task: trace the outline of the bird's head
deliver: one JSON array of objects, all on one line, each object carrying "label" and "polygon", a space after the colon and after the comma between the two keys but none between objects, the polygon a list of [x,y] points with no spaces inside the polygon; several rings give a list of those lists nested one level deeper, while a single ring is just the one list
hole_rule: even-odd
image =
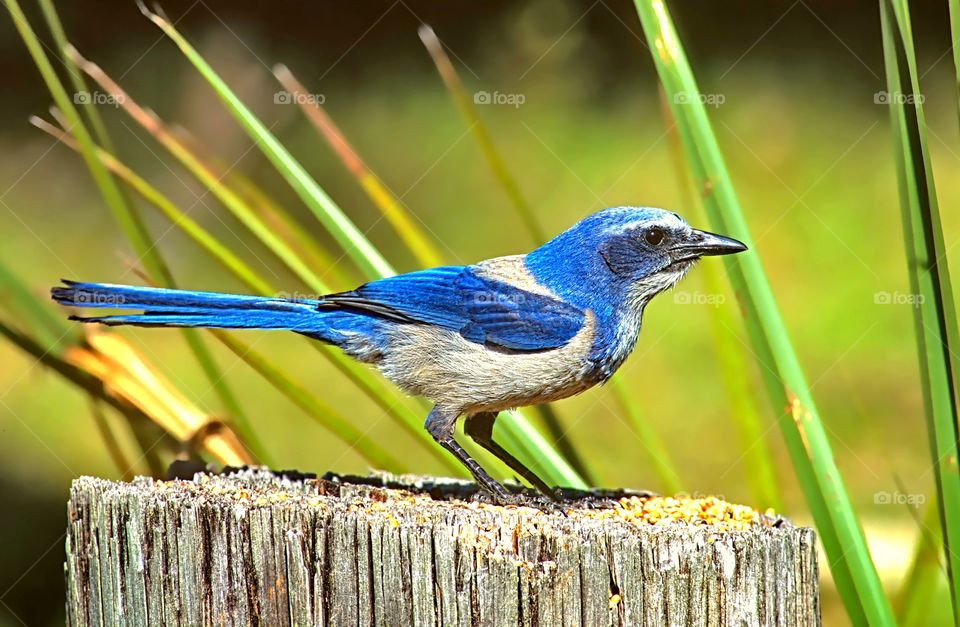
[{"label": "bird's head", "polygon": [[584,219],[528,256],[528,262],[535,275],[543,276],[553,288],[565,292],[611,294],[627,298],[641,307],[656,294],[673,286],[700,257],[738,253],[748,249],[741,241],[693,228],[675,213],[660,209],[643,207],[618,207],[600,211]]}]

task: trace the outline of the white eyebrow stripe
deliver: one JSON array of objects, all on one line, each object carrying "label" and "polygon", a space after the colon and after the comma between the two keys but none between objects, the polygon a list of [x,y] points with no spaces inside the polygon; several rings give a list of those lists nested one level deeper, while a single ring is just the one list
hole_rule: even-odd
[{"label": "white eyebrow stripe", "polygon": [[659,226],[671,230],[681,224],[674,220],[661,219],[659,220],[638,220],[619,225],[609,227],[603,232],[611,234],[624,233],[641,227],[646,227]]}]

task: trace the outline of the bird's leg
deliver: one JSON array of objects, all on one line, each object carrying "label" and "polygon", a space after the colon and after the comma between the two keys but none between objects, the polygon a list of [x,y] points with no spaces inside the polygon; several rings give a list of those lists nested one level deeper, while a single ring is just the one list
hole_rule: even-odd
[{"label": "bird's leg", "polygon": [[505,504],[516,502],[516,498],[503,486],[489,475],[467,452],[454,438],[455,425],[458,413],[442,410],[438,407],[434,407],[428,415],[424,426],[437,442],[456,457],[470,472],[479,485],[491,495],[498,503]]},{"label": "bird's leg", "polygon": [[498,413],[494,412],[485,412],[476,414],[467,417],[464,426],[465,433],[481,446],[502,461],[515,472],[549,498],[555,501],[559,500],[555,490],[549,486],[531,470],[505,449],[493,440],[493,429]]}]

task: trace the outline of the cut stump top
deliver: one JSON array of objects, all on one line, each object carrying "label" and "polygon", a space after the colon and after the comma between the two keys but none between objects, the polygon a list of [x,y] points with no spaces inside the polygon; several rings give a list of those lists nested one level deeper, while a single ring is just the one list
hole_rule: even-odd
[{"label": "cut stump top", "polygon": [[245,470],[225,475],[198,474],[193,481],[159,481],[141,478],[126,484],[83,476],[72,485],[67,550],[68,617],[74,625],[221,624],[240,625],[393,624],[526,625],[669,624],[673,625],[819,624],[818,583],[814,532],[784,520],[714,498],[693,499],[605,493],[573,500],[556,512],[521,506],[500,506],[468,499],[475,486],[464,482],[410,476],[318,479],[293,473],[277,474],[262,470]]}]

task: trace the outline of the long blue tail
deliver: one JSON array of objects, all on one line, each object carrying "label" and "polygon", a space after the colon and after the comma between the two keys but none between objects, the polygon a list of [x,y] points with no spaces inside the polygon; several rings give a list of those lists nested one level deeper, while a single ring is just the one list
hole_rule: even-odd
[{"label": "long blue tail", "polygon": [[155,327],[196,327],[274,329],[285,329],[307,334],[320,334],[327,329],[326,315],[316,309],[319,301],[275,298],[95,283],[84,283],[64,280],[64,286],[51,288],[52,298],[60,304],[76,307],[133,310],[142,310],[141,314],[121,314],[85,317],[71,316],[73,320],[110,325],[129,325]]}]

